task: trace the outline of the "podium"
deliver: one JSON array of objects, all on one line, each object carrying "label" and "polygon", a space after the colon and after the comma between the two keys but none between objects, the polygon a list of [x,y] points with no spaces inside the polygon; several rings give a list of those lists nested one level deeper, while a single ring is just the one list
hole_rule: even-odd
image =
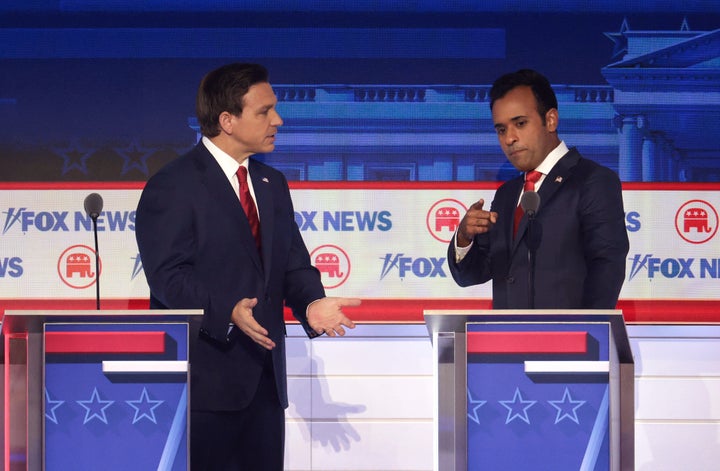
[{"label": "podium", "polygon": [[519,470],[625,471],[634,469],[634,362],[621,310],[513,310],[457,311],[425,310],[424,316],[433,344],[437,390],[435,442],[436,450],[435,469],[440,471]]},{"label": "podium", "polygon": [[200,322],[202,310],[178,310],[82,311],[64,310],[60,311],[6,311],[2,324],[5,381],[4,386],[5,407],[4,466],[5,471],[84,469],[122,470],[135,469],[188,470],[189,357],[188,342],[191,322]]}]

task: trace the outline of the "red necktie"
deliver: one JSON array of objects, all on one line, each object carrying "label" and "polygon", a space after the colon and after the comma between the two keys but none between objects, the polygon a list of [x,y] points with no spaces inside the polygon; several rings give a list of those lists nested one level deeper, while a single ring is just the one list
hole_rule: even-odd
[{"label": "red necktie", "polygon": [[[523,188],[523,192],[530,191],[535,191],[535,183],[541,178],[542,174],[541,172],[534,170],[526,173],[524,186]],[[518,204],[515,211],[514,217],[513,238],[516,235],[520,220],[521,220],[524,213],[522,207]]]},{"label": "red necktie", "polygon": [[246,167],[240,166],[236,174],[239,182],[239,195],[241,204],[249,222],[258,250],[260,250],[261,243],[259,218],[256,206],[249,189],[247,181],[248,172]]}]

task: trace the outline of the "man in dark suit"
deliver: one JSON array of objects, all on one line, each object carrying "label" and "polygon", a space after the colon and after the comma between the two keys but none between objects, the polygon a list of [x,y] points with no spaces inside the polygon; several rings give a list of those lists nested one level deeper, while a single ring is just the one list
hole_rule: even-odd
[{"label": "man in dark suit", "polygon": [[[624,280],[626,259],[629,245],[625,224],[620,180],[613,171],[581,156],[575,148],[569,150],[557,134],[559,119],[557,99],[547,79],[535,71],[522,70],[499,77],[490,91],[492,118],[500,145],[508,159],[523,174],[503,184],[497,191],[489,212],[482,199],[473,204],[464,217],[448,249],[448,261],[453,278],[461,287],[493,281],[493,309],[614,309]],[[522,193],[534,189],[541,200],[533,219],[521,211],[517,213],[518,223],[515,231],[515,217]]]},{"label": "man in dark suit", "polygon": [[341,335],[355,324],[341,312],[343,307],[358,305],[360,300],[325,297],[320,274],[313,266],[297,226],[287,181],[281,172],[248,157],[273,151],[276,132],[283,122],[276,109],[277,100],[264,67],[253,64],[230,64],[208,73],[201,82],[197,97],[197,115],[203,137],[194,149],[165,166],[146,183],[137,209],[136,237],[150,291],[152,308],[183,309],[201,308],[205,311],[201,323],[190,329],[191,405],[190,432],[191,464],[193,471],[211,470],[282,471],[284,454],[284,410],[287,406],[284,305],[288,306],[311,338],[320,334]]}]

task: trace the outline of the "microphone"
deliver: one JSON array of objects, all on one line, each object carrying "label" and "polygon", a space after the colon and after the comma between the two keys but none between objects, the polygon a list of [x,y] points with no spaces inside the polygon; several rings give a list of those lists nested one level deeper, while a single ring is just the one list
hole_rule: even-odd
[{"label": "microphone", "polygon": [[103,207],[103,200],[101,196],[97,193],[91,193],[85,198],[84,203],[84,208],[86,212],[94,221],[98,218],[101,211]]},{"label": "microphone", "polygon": [[528,289],[529,305],[530,309],[535,309],[535,263],[536,259],[535,254],[540,244],[542,237],[542,226],[535,223],[535,216],[540,204],[540,197],[536,191],[525,191],[521,197],[520,203],[521,207],[528,217],[528,224],[526,234],[526,242],[528,249]]},{"label": "microphone", "polygon": [[95,245],[95,265],[96,287],[96,309],[100,311],[100,282],[99,259],[99,254],[97,228],[97,220],[103,207],[103,198],[97,193],[91,193],[84,199],[84,208],[89,217],[92,219]]},{"label": "microphone", "polygon": [[521,207],[526,214],[527,214],[529,218],[534,218],[535,214],[539,208],[540,202],[540,197],[537,192],[533,191],[525,191],[522,196],[520,202]]}]

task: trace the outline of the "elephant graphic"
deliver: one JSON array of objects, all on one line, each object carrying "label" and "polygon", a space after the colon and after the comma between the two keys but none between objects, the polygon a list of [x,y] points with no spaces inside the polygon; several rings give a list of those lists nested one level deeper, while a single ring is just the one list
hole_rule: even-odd
[{"label": "elephant graphic", "polygon": [[327,273],[328,276],[332,278],[341,278],[344,274],[340,270],[340,263],[339,259],[336,254],[330,253],[319,253],[315,258],[315,267],[322,273]]},{"label": "elephant graphic", "polygon": [[698,207],[692,207],[685,210],[684,219],[683,231],[688,234],[693,227],[698,233],[704,232],[709,234],[712,230],[709,225],[709,219],[707,211]]},{"label": "elephant graphic", "polygon": [[78,274],[82,278],[94,277],[95,274],[92,272],[91,259],[87,254],[81,253],[72,253],[67,257],[66,266],[66,277],[71,278],[74,274]]},{"label": "elephant graphic", "polygon": [[444,227],[448,228],[450,232],[454,232],[458,227],[460,220],[460,215],[458,210],[453,207],[442,207],[437,209],[435,215],[435,231],[438,232]]}]

